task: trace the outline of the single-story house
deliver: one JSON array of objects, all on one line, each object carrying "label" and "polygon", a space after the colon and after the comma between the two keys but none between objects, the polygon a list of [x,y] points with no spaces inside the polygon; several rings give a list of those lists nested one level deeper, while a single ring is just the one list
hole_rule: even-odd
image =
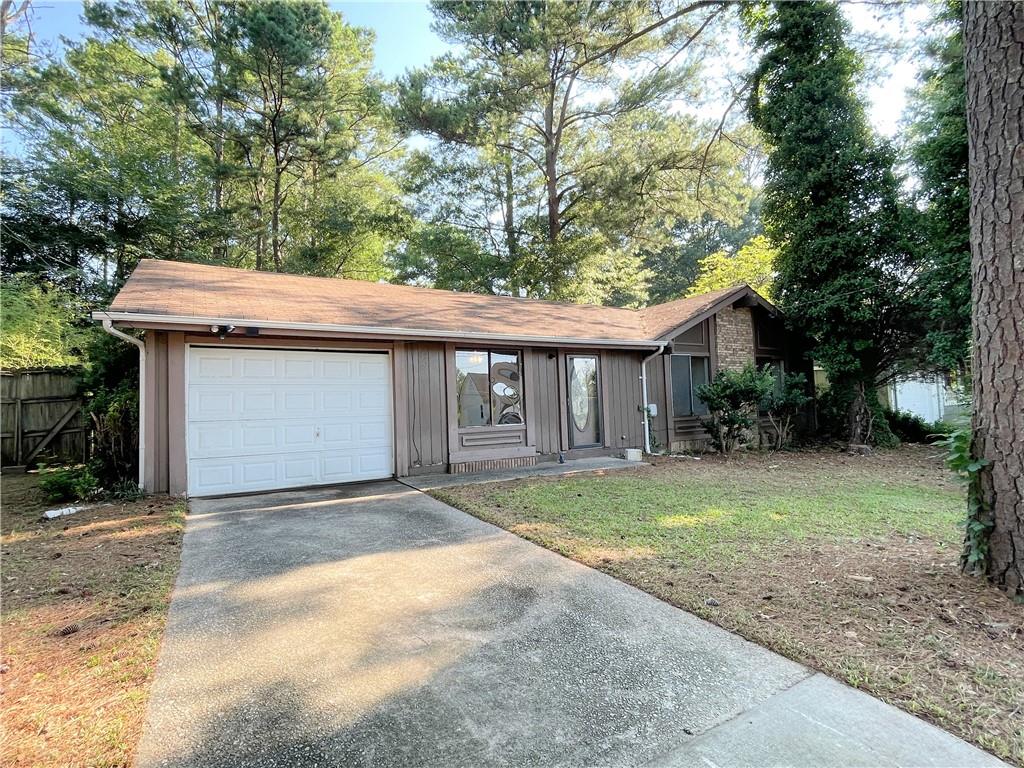
[{"label": "single-story house", "polygon": [[[465,293],[411,286],[278,274],[168,261],[143,260],[107,310],[93,314],[106,330],[140,346],[141,380],[140,476],[146,491],[205,496],[435,473],[518,467],[558,459],[622,453],[626,448],[689,448],[707,438],[699,422],[703,407],[693,392],[719,369],[739,369],[751,361],[784,369],[805,366],[774,306],[744,285],[637,310]],[[121,329],[144,329],[142,341]]]}]

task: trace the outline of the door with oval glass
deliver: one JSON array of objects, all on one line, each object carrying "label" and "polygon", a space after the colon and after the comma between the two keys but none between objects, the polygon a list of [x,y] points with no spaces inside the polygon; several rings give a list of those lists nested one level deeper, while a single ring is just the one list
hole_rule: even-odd
[{"label": "door with oval glass", "polygon": [[602,445],[602,436],[599,363],[597,355],[567,355],[567,359],[569,435],[571,448],[596,447]]}]

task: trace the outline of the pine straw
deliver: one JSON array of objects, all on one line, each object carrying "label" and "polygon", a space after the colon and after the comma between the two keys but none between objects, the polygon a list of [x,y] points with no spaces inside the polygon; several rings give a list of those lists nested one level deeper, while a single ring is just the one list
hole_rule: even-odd
[{"label": "pine straw", "polygon": [[149,686],[165,622],[170,590],[178,568],[184,505],[162,496],[133,502],[101,505],[54,521],[41,521],[40,512],[47,507],[37,493],[35,475],[3,477],[3,638],[2,642],[4,731],[0,745],[0,763],[6,766],[54,765],[129,766],[141,730]]}]

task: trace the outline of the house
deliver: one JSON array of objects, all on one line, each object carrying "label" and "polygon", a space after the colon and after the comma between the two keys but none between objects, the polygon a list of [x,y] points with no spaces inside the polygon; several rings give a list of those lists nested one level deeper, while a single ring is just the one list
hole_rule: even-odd
[{"label": "house", "polygon": [[[739,368],[752,361],[782,369],[802,364],[774,307],[745,285],[638,310],[453,292],[410,286],[267,273],[177,262],[144,260],[105,312],[94,313],[106,330],[140,346],[141,380],[140,474],[146,491],[214,495],[435,473],[527,466],[543,461],[620,453],[627,448],[695,448],[707,437],[699,423],[702,407],[694,389],[720,369]],[[122,329],[143,329],[143,342]]]}]

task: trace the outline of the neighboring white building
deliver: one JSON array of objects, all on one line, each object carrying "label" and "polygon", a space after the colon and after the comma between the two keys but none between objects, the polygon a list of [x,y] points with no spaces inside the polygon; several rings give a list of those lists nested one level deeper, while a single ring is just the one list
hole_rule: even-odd
[{"label": "neighboring white building", "polygon": [[961,413],[960,400],[956,391],[943,375],[921,375],[899,378],[887,385],[884,389],[883,403],[887,398],[887,404],[892,410],[913,414],[930,423],[940,420],[950,421]]},{"label": "neighboring white building", "polygon": [[[947,421],[954,420],[963,413],[963,398],[958,388],[953,385],[946,376],[930,374],[920,374],[912,376],[900,377],[884,386],[878,388],[879,402],[893,411],[899,411],[915,415],[930,423],[940,420]],[[815,388],[817,392],[824,392],[828,387],[828,379],[823,369],[819,366],[814,366]]]}]

